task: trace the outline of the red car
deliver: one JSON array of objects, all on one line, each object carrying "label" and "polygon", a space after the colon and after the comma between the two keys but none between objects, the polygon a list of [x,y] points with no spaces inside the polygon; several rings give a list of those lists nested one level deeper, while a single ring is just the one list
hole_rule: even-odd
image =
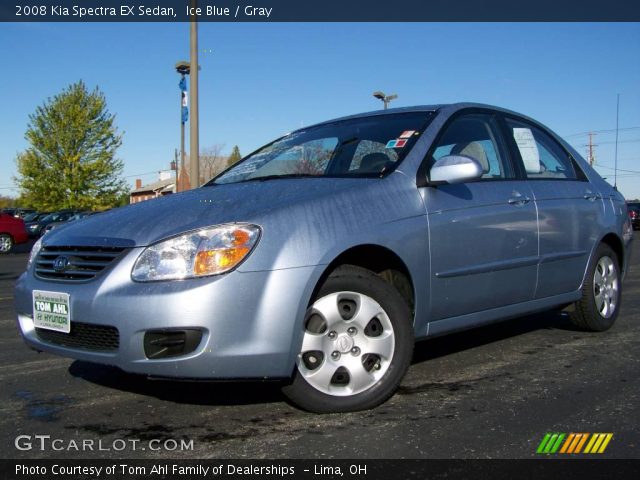
[{"label": "red car", "polygon": [[12,249],[14,244],[24,243],[28,241],[28,236],[23,219],[17,218],[5,213],[0,213],[0,254],[8,253]]},{"label": "red car", "polygon": [[630,202],[627,204],[629,216],[634,230],[640,230],[640,202]]}]

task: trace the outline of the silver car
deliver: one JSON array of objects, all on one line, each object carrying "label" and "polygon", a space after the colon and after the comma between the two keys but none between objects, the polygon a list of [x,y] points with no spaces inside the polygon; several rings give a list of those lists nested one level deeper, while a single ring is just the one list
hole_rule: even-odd
[{"label": "silver car", "polygon": [[18,279],[15,296],[18,326],[27,344],[36,349],[151,376],[208,379],[289,378],[283,392],[298,406],[316,412],[350,411],[374,407],[392,396],[410,365],[415,341],[527,314],[572,305],[571,320],[581,328],[600,332],[611,327],[619,314],[623,278],[629,262],[631,231],[623,197],[605,181],[567,143],[539,123],[510,111],[477,104],[453,104],[386,110],[338,119],[297,130],[254,152],[201,188],[111,211],[56,228],[34,245],[26,272]]}]

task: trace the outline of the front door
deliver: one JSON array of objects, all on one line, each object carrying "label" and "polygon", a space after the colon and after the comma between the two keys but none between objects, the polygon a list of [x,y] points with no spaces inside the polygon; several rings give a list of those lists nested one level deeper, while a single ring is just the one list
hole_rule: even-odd
[{"label": "front door", "polygon": [[427,160],[432,164],[444,155],[453,154],[470,156],[477,160],[483,168],[483,176],[478,180],[468,183],[428,186],[420,189],[429,215],[431,276],[430,283],[430,321],[438,320],[523,302],[533,299],[536,282],[538,253],[537,213],[532,193],[526,181],[516,179],[515,172],[496,120],[492,114],[472,113],[459,116],[448,125],[430,150]]}]

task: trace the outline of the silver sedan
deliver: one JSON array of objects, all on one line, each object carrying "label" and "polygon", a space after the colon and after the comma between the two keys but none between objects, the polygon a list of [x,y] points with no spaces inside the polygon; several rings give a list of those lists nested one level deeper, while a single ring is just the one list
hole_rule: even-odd
[{"label": "silver sedan", "polygon": [[300,407],[317,412],[350,411],[375,407],[393,395],[409,366],[415,341],[530,313],[573,305],[570,318],[581,328],[597,331],[610,329],[619,313],[623,278],[628,264],[631,229],[623,197],[597,174],[567,143],[538,122],[513,112],[485,105],[453,104],[386,110],[342,118],[297,130],[256,151],[200,188],[88,217],[52,230],[34,246],[26,272],[18,279],[15,296],[18,326],[27,344],[36,349],[151,376],[212,379],[289,378],[283,392]]}]

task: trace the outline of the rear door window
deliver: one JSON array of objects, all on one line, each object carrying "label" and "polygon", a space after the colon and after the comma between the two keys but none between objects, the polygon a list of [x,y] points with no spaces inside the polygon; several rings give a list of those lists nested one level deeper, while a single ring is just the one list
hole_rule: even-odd
[{"label": "rear door window", "polygon": [[577,175],[572,160],[567,152],[549,135],[533,125],[519,121],[507,118],[506,123],[518,149],[526,175],[528,179],[576,179]]}]

